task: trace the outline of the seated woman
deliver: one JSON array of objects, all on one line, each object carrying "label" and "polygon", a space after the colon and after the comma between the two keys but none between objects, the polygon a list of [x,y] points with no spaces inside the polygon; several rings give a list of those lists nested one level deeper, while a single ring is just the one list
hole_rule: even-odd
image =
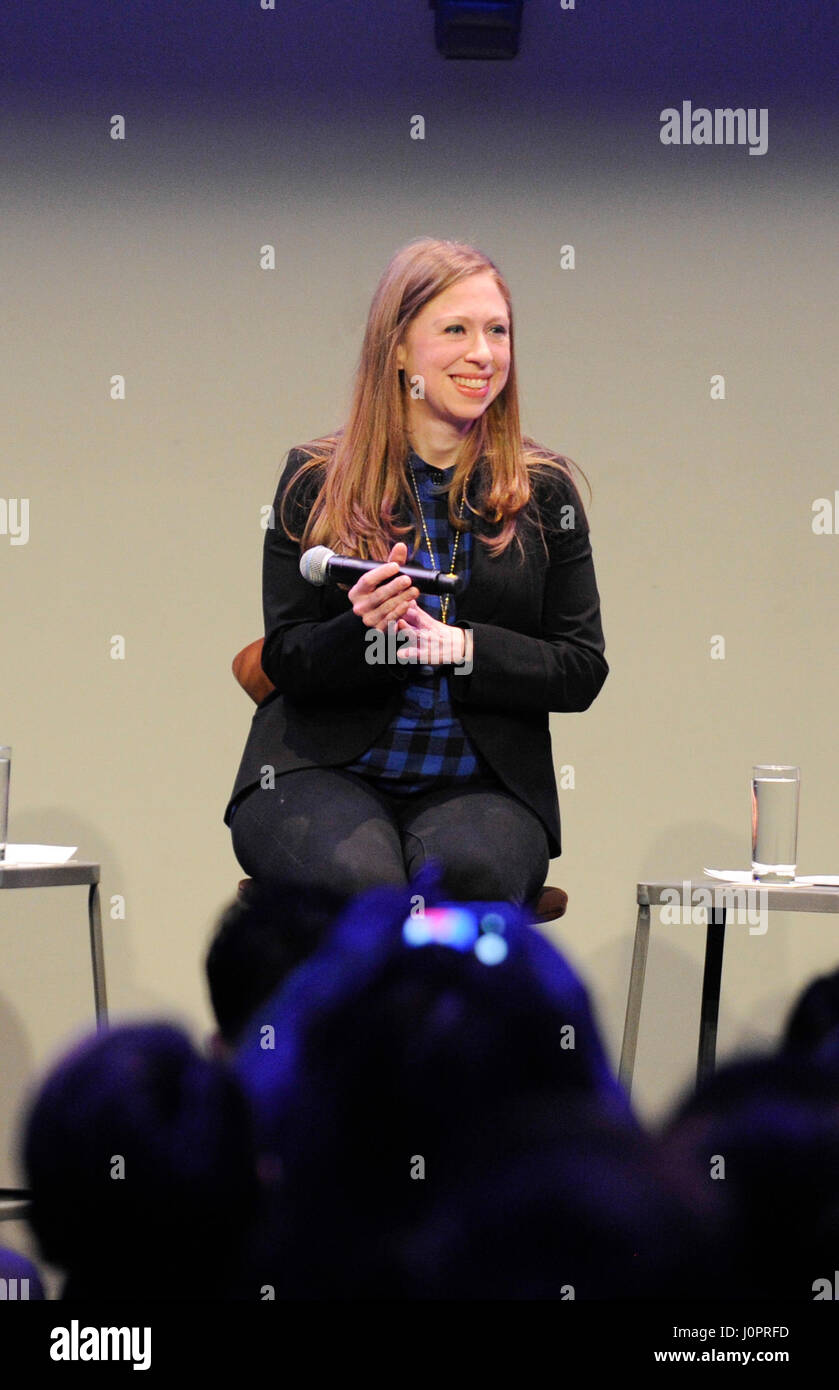
[{"label": "seated woman", "polygon": [[[277,491],[263,556],[264,671],[275,688],[256,711],[225,816],[238,862],[265,886],[326,886],[351,896],[378,884],[405,884],[427,860],[440,863],[445,893],[454,898],[529,902],[544,883],[549,860],[561,853],[559,810],[549,731],[549,713],[588,709],[608,674],[588,526],[568,461],[520,434],[510,291],[487,256],[461,243],[422,238],[395,253],[373,296],[348,420],[343,428],[290,452]],[[301,553],[317,545],[376,562],[351,588],[312,585],[300,574]],[[399,566],[413,565],[461,576],[456,594],[421,594]]]}]

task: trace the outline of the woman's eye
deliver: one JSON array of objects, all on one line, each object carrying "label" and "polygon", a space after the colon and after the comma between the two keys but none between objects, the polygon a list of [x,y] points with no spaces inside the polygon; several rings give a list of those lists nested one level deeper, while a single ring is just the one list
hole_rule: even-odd
[{"label": "woman's eye", "polygon": [[[496,325],[492,330],[493,333],[500,335],[507,335],[507,328],[503,325]],[[446,326],[445,332],[447,333],[453,330],[461,330],[464,325],[456,324]]]}]

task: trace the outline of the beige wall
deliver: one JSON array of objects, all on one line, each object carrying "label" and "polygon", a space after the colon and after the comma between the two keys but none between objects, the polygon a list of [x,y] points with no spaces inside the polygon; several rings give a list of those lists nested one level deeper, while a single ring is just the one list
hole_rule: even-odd
[{"label": "beige wall", "polygon": [[[209,1026],[202,957],[214,919],[241,877],[222,818],[252,712],[229,672],[233,653],[261,632],[259,517],[289,447],[342,421],[370,294],[393,249],[424,233],[472,240],[496,259],[514,290],[525,429],[581,462],[595,487],[590,516],[611,675],[590,712],[551,718],[556,762],[574,765],[577,787],[561,794],[565,848],[550,877],[570,891],[570,911],[555,936],[590,983],[613,1056],[619,1051],[638,879],[748,863],[748,780],[752,761],[795,761],[802,767],[800,870],[837,870],[837,537],[812,534],[812,500],[836,489],[833,275],[836,229],[818,162],[796,159],[789,139],[759,158],[742,149],[668,150],[658,142],[658,110],[606,123],[560,111],[509,106],[488,155],[471,148],[460,96],[435,109],[434,138],[410,141],[407,114],[424,108],[417,97],[369,122],[346,122],[323,101],[312,125],[207,116],[196,125],[145,113],[123,150],[104,141],[93,114],[58,122],[46,141],[35,111],[20,110],[5,138],[18,156],[4,220],[11,265],[7,318],[12,347],[0,381],[5,440],[2,495],[30,498],[30,540],[19,547],[0,535],[3,665],[0,741],[14,745],[10,838],[78,844],[80,856],[101,861],[108,983],[113,1017],[175,1016],[201,1037]],[[21,1091],[92,1016],[83,889],[0,894],[0,1129],[5,1181],[12,1181],[12,1137]],[[774,917],[766,936],[729,932],[720,1025],[720,1053],[772,1041],[798,988],[839,957],[839,919]],[[642,1112],[656,1117],[690,1078],[695,1056],[703,935],[700,927],[654,927],[636,1073]],[[262,244],[277,246],[278,270],[257,268]],[[127,400],[108,399],[111,374],[126,374]],[[710,401],[710,374],[725,374],[727,400]],[[115,894],[126,898],[126,921],[107,920]],[[560,270],[560,247],[576,247],[576,270]],[[711,635],[726,637],[726,660],[710,659]],[[109,658],[112,635],[126,637],[126,660]]]}]

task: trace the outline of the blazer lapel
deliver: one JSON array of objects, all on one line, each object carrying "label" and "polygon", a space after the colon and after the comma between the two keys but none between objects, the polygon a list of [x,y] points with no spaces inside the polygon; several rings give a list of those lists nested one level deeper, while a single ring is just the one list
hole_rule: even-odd
[{"label": "blazer lapel", "polygon": [[491,536],[499,531],[499,523],[487,523],[479,516],[474,516],[473,523],[469,584],[456,603],[456,618],[477,622],[490,622],[496,616],[503,601],[505,560],[509,550],[499,559],[493,559],[479,538],[480,534]]}]

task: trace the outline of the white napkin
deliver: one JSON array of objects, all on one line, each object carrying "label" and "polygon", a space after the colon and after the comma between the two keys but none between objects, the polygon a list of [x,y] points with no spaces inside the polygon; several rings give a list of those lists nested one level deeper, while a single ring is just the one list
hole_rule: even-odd
[{"label": "white napkin", "polygon": [[32,844],[16,844],[6,843],[5,858],[0,861],[0,868],[3,864],[12,865],[36,865],[65,863],[73,858],[77,851],[78,847]]},{"label": "white napkin", "polygon": [[[759,881],[755,880],[751,871],[743,870],[728,870],[724,871],[705,867],[702,872],[707,876],[716,878],[729,882],[748,884],[755,886],[786,886],[769,884],[761,885]],[[790,882],[789,886],[839,886],[839,875],[820,874],[816,875],[798,875]]]}]

